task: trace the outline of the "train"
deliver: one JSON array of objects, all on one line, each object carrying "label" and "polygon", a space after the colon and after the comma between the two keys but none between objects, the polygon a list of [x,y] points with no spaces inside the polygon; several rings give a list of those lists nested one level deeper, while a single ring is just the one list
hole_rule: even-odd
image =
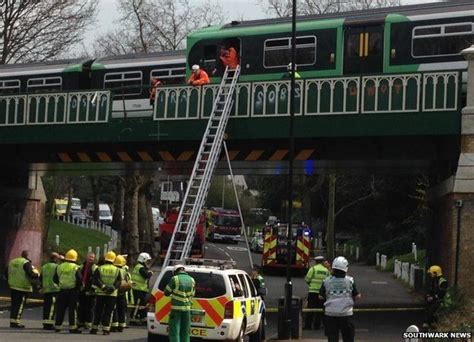
[{"label": "train", "polygon": [[[240,81],[272,81],[288,77],[287,68],[290,61],[291,41],[291,18],[280,18],[237,22],[203,28],[188,34],[186,50],[93,58],[74,59],[37,63],[6,65],[0,66],[0,95],[6,95],[45,92],[66,92],[103,89],[113,89],[112,118],[153,116],[153,108],[148,99],[151,78],[156,77],[165,85],[184,85],[193,64],[198,64],[211,75],[211,83],[217,83],[223,68],[219,61],[220,49],[224,46],[233,46],[238,51],[242,68]],[[297,17],[296,60],[298,73],[303,79],[371,74],[391,74],[430,71],[453,70],[466,70],[467,63],[461,54],[462,50],[474,44],[474,2],[470,0],[460,0],[453,2],[443,2]]]}]

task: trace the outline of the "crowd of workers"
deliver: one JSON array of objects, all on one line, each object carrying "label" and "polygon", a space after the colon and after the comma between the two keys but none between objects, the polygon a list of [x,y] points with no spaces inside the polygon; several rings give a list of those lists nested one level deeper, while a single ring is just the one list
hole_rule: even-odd
[{"label": "crowd of workers", "polygon": [[117,255],[112,251],[107,252],[97,263],[95,253],[89,252],[84,263],[78,264],[78,253],[71,248],[63,257],[57,253],[52,253],[49,261],[42,266],[40,271],[36,269],[28,258],[28,252],[24,250],[20,256],[10,261],[6,271],[6,275],[11,292],[10,328],[24,328],[21,319],[27,296],[31,294],[35,288],[44,295],[43,314],[43,329],[61,332],[66,309],[69,315],[69,332],[75,334],[82,333],[81,328],[86,329],[92,334],[97,334],[101,324],[103,334],[108,335],[112,332],[122,332],[127,326],[127,315],[131,324],[139,325],[146,324],[146,303],[149,292],[149,280],[153,273],[149,270],[151,259],[149,253],[141,253],[130,274],[127,264],[126,255]]}]

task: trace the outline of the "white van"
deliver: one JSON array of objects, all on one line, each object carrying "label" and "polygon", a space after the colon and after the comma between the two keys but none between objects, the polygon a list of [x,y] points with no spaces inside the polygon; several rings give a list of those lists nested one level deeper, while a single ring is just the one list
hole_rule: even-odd
[{"label": "white van", "polygon": [[[99,203],[99,222],[105,224],[110,225],[112,222],[112,214],[109,206],[106,204],[101,203],[100,205]],[[88,203],[87,208],[87,215],[92,218],[94,217],[94,207],[93,203]]]},{"label": "white van", "polygon": [[71,200],[71,205],[70,209],[80,211],[82,209],[81,206],[81,200],[78,198],[74,198],[74,196]]}]

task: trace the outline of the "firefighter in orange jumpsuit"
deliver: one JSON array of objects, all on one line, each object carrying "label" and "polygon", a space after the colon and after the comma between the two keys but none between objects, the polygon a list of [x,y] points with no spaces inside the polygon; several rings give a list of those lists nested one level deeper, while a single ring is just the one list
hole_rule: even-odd
[{"label": "firefighter in orange jumpsuit", "polygon": [[221,51],[220,59],[224,67],[229,67],[229,69],[235,69],[239,63],[239,59],[238,54],[235,48],[231,46],[232,47],[224,48]]},{"label": "firefighter in orange jumpsuit", "polygon": [[199,65],[193,65],[192,68],[192,74],[188,81],[188,84],[195,86],[200,86],[205,85],[210,83],[208,74],[203,70],[200,69]]},{"label": "firefighter in orange jumpsuit", "polygon": [[155,99],[156,95],[156,91],[159,85],[161,85],[161,81],[160,81],[156,78],[152,78],[150,84],[149,97],[151,106],[154,106]]}]

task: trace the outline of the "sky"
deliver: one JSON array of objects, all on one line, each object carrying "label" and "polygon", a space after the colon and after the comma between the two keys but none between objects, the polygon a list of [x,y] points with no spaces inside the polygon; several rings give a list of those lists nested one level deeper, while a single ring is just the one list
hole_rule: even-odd
[{"label": "sky", "polygon": [[[116,25],[115,21],[117,20],[119,15],[117,7],[118,0],[99,0],[99,12],[97,18],[97,23],[86,32],[84,42],[86,46],[91,47],[95,38],[108,31]],[[249,20],[266,18],[267,16],[257,0],[213,0],[219,3],[226,13],[226,21],[236,20],[242,18],[245,20]],[[402,0],[402,3],[407,4],[411,4],[431,2],[435,0]],[[189,0],[193,4],[197,4],[200,2],[204,2],[204,0]]]}]

